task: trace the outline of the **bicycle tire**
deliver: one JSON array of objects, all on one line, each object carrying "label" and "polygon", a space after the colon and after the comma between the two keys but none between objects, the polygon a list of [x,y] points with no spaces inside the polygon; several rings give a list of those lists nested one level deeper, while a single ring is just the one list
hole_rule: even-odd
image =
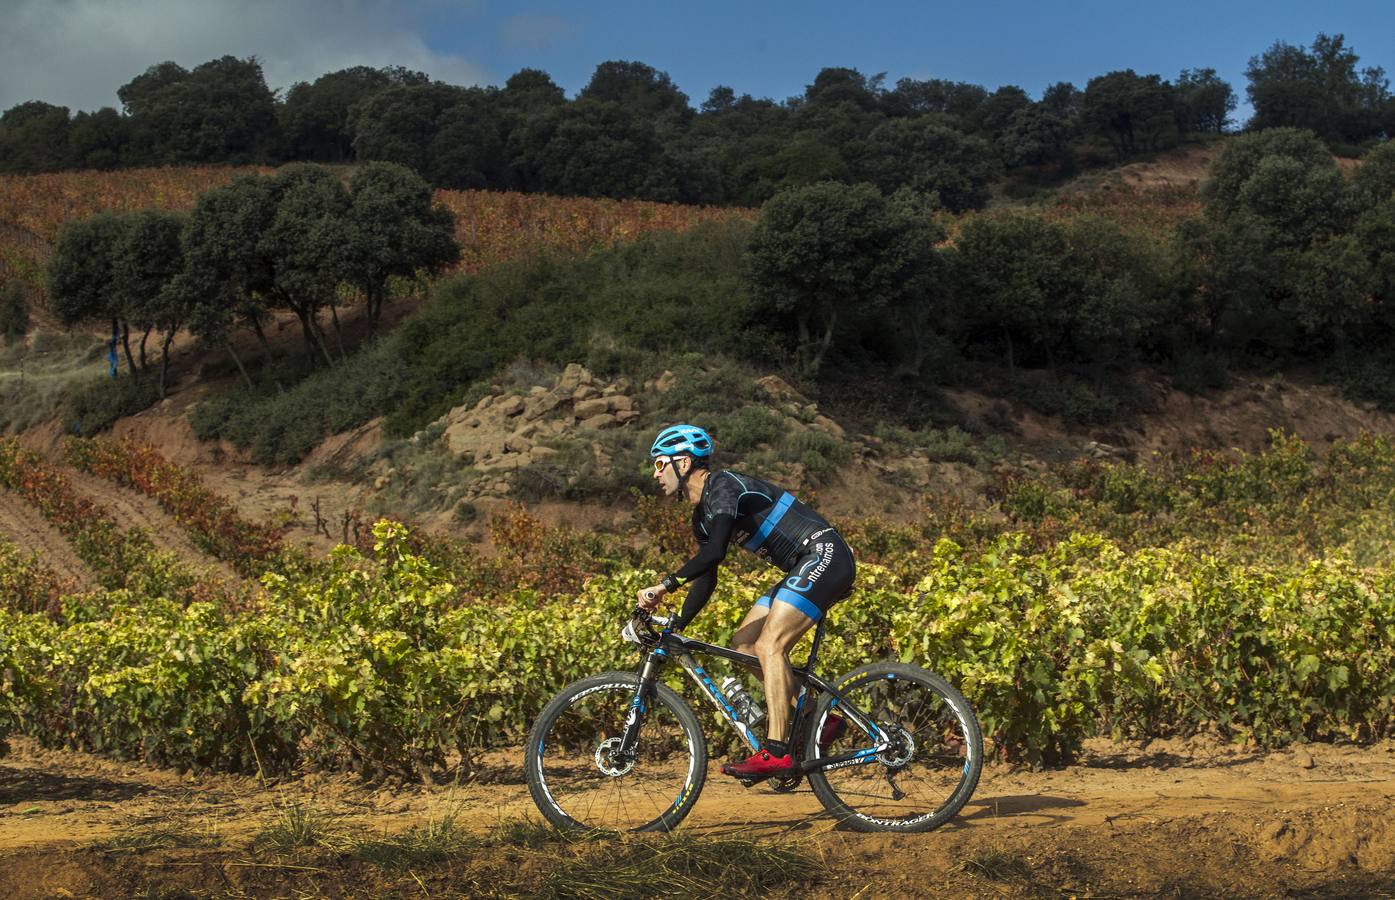
[{"label": "bicycle tire", "polygon": [[[933,830],[953,818],[971,797],[981,774],[983,759],[982,735],[976,717],[966,699],[942,677],[918,667],[896,662],[879,662],[863,666],[842,677],[836,686],[840,693],[884,729],[900,728],[909,732],[914,753],[900,766],[891,766],[882,760],[836,769],[815,770],[808,773],[810,787],[828,812],[855,831],[915,833]],[[869,737],[852,727],[825,751],[818,745],[824,722],[834,707],[835,697],[826,694],[820,698],[805,745],[805,760],[834,756],[870,745]],[[914,769],[922,783],[898,800],[894,792],[909,786],[893,782]],[[911,694],[919,692],[919,699],[896,699],[892,694]],[[932,698],[937,702],[928,710],[932,718],[921,721]],[[910,729],[901,719],[910,718]],[[885,797],[872,792],[880,788]],[[880,778],[890,787],[881,788]],[[926,811],[922,804],[934,804]]]},{"label": "bicycle tire", "polygon": [[549,822],[561,830],[654,832],[673,830],[692,809],[705,783],[707,763],[706,742],[695,714],[679,694],[658,682],[637,747],[639,758],[622,772],[605,772],[603,764],[624,768],[623,763],[603,755],[605,742],[617,740],[639,681],[635,672],[608,672],[577,681],[563,688],[545,707],[533,727],[525,753],[525,779],[535,804]]}]

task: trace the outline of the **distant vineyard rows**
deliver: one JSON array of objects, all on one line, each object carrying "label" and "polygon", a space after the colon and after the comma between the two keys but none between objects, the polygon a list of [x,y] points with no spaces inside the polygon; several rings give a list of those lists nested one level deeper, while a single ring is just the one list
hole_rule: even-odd
[{"label": "distant vineyard rows", "polygon": [[[558,197],[507,192],[437,190],[434,199],[454,213],[462,257],[454,271],[476,272],[493,264],[544,249],[584,251],[626,242],[651,231],[679,231],[702,222],[732,217],[755,218],[755,210],[689,206],[642,201]],[[191,209],[200,193],[221,186],[242,175],[271,173],[271,168],[201,166],[0,176],[0,281],[16,278],[42,290],[43,265],[62,226],[100,212],[122,213],[146,208]]]}]

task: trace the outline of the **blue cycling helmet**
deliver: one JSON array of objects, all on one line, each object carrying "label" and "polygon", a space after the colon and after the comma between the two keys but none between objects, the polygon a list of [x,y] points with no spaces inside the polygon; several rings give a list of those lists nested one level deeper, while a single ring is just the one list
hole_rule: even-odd
[{"label": "blue cycling helmet", "polygon": [[710,457],[713,451],[714,443],[706,431],[698,427],[686,424],[678,424],[663,429],[655,439],[650,450],[651,457],[686,455],[704,459]]}]

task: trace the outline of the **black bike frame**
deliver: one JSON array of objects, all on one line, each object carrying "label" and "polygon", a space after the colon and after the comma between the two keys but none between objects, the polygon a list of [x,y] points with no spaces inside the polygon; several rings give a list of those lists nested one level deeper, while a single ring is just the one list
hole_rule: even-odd
[{"label": "black bike frame", "polygon": [[[754,751],[761,750],[761,744],[749,727],[739,719],[727,698],[693,657],[694,653],[715,656],[759,670],[757,657],[690,638],[666,630],[660,633],[659,645],[650,651],[639,670],[640,678],[627,718],[619,752],[624,755],[634,752],[662,667],[675,658],[716,706],[720,714]],[[833,685],[813,673],[825,621],[819,621],[809,656],[804,665],[792,668],[800,689],[790,732],[792,742],[798,742],[802,726],[814,707],[814,691],[832,694],[833,703],[844,717],[862,730],[876,744],[866,748],[836,756],[800,761],[791,774],[804,774],[811,771],[871,763],[889,746],[890,740],[871,718],[845,699]],[[791,747],[797,758],[803,748]]]}]

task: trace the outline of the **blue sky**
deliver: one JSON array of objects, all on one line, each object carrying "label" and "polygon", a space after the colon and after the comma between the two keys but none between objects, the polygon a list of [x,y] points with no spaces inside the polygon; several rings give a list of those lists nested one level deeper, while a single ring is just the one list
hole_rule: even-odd
[{"label": "blue sky", "polygon": [[278,89],[344,66],[402,64],[454,83],[500,83],[520,67],[544,68],[571,94],[583,87],[597,63],[610,59],[638,59],[668,73],[697,105],[718,84],[777,100],[801,92],[823,66],[851,66],[869,74],[886,71],[889,85],[901,77],[953,79],[986,85],[1017,84],[1036,97],[1047,84],[1064,79],[1083,87],[1090,77],[1124,67],[1173,79],[1182,68],[1213,66],[1244,98],[1246,61],[1278,40],[1307,45],[1318,32],[1343,33],[1365,64],[1395,70],[1395,2],[1202,2],[1183,0],[1161,4],[1087,2],[1063,4],[1001,0],[908,3],[752,2],[661,3],[605,0],[583,3],[469,0],[5,0],[0,35],[0,110],[27,99],[43,99],[81,110],[116,104],[115,88],[155,62],[171,59],[189,67],[224,53],[261,58],[270,84]]}]

